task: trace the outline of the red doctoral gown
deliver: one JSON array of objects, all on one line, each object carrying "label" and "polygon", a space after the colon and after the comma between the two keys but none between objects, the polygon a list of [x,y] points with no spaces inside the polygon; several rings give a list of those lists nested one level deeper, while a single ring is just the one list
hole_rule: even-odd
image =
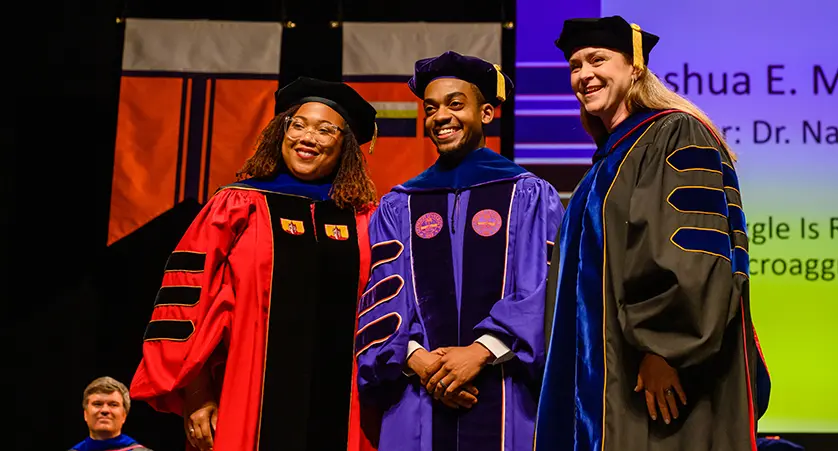
[{"label": "red doctoral gown", "polygon": [[215,451],[340,449],[348,441],[348,450],[373,450],[361,430],[353,354],[357,298],[368,280],[370,257],[367,231],[371,210],[361,213],[338,209],[333,202],[256,189],[239,183],[219,191],[199,214],[169,258],[143,344],[143,357],[131,385],[131,397],[148,402],[155,410],[182,415],[184,387],[207,365],[219,390],[219,413],[214,447]]}]

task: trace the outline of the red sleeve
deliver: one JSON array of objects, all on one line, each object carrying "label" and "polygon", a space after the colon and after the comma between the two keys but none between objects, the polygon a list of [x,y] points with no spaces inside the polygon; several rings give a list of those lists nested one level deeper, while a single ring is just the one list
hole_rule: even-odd
[{"label": "red sleeve", "polygon": [[376,207],[371,207],[363,213],[356,214],[356,228],[358,236],[358,243],[360,254],[358,297],[365,291],[369,278],[371,259],[369,236],[369,227],[370,219]]},{"label": "red sleeve", "polygon": [[253,207],[254,192],[228,189],[220,192],[210,200],[193,222],[169,258],[143,342],[143,358],[132,380],[130,392],[132,398],[146,401],[156,410],[181,414],[183,401],[181,391],[211,359],[215,350],[229,332],[232,310],[235,302],[228,262],[228,257],[239,237],[246,230]]},{"label": "red sleeve", "polygon": [[[379,433],[381,417],[379,413],[372,408],[360,405],[357,387],[357,369],[355,359],[353,361],[349,430],[348,451],[375,451]],[[362,213],[357,215],[356,220],[359,247],[360,251],[359,297],[366,288],[369,277],[371,256],[368,230],[369,226],[369,221],[375,209],[374,207]],[[356,319],[356,331],[357,329],[357,317]]]}]

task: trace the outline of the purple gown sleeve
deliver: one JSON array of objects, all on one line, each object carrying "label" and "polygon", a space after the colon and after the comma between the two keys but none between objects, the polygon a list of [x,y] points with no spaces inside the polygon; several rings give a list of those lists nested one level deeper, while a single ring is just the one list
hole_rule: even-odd
[{"label": "purple gown sleeve", "polygon": [[383,198],[380,206],[372,217],[369,231],[371,247],[371,274],[369,283],[359,302],[359,316],[355,347],[358,370],[358,386],[361,393],[368,389],[403,376],[409,340],[414,340],[421,344],[425,342],[422,326],[417,317],[413,292],[412,277],[410,266],[410,226],[402,217],[408,211],[407,196],[393,192]]},{"label": "purple gown sleeve", "polygon": [[564,210],[558,194],[553,187],[543,180],[535,178],[527,178],[518,183],[514,200],[510,231],[509,263],[503,298],[494,305],[488,317],[475,327],[475,335],[490,334],[504,342],[527,368],[532,377],[538,378],[542,373],[546,356],[544,327],[545,321],[546,286],[549,261],[551,257],[553,241],[562,219]]}]

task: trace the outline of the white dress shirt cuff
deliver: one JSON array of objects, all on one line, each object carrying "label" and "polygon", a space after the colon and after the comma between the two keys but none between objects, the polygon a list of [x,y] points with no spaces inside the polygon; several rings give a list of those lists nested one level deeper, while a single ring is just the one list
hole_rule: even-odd
[{"label": "white dress shirt cuff", "polygon": [[419,349],[425,349],[422,345],[417,342],[413,340],[409,340],[407,354],[405,361],[405,368],[402,373],[409,377],[416,375],[414,371],[408,367],[406,363],[414,352]]},{"label": "white dress shirt cuff", "polygon": [[486,347],[495,358],[496,359],[489,364],[494,365],[503,363],[515,356],[511,349],[504,343],[501,340],[490,334],[485,334],[474,341]]}]

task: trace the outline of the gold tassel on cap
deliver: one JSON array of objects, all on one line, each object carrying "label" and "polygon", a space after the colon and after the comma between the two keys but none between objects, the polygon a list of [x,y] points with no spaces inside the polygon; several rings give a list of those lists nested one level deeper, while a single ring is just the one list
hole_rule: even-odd
[{"label": "gold tassel on cap", "polygon": [[370,144],[369,150],[369,154],[373,154],[374,148],[376,141],[378,133],[378,130],[377,123],[374,122],[374,131]]},{"label": "gold tassel on cap", "polygon": [[497,90],[496,95],[498,99],[502,102],[506,100],[505,79],[501,71],[501,67],[497,64],[493,64],[494,68],[496,69],[497,79]]},{"label": "gold tassel on cap", "polygon": [[642,39],[641,29],[639,25],[633,23],[629,26],[631,26],[632,32],[633,54],[633,66],[641,70],[645,67],[643,52]]}]

